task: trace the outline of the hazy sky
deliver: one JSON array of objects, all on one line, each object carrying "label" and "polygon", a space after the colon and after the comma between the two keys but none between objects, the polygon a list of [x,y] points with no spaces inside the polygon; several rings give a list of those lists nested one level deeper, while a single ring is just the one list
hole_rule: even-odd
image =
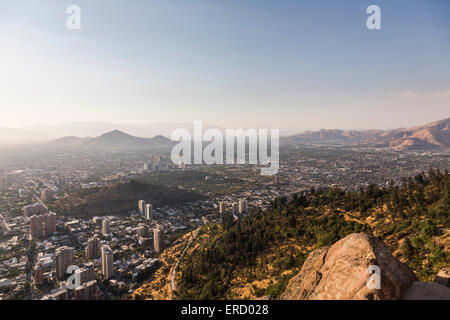
[{"label": "hazy sky", "polygon": [[[33,124],[56,124],[74,121],[105,121],[125,123],[176,122],[200,120],[223,127],[262,127],[292,129],[346,128],[388,128],[412,126],[450,117],[450,1],[376,0],[325,1],[263,0],[46,0],[34,1],[0,0],[0,126],[21,126]],[[71,3],[81,6],[82,31],[71,31],[66,28],[66,9]],[[380,5],[382,30],[367,30],[366,25],[366,7],[371,4]]]}]

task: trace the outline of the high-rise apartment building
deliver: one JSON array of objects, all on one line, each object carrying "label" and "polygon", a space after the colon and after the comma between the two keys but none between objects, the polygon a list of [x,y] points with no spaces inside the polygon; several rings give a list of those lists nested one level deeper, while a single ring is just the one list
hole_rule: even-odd
[{"label": "high-rise apartment building", "polygon": [[154,248],[156,252],[161,252],[164,248],[164,234],[163,230],[159,228],[155,228],[153,234],[154,232]]},{"label": "high-rise apartment building", "polygon": [[33,239],[37,238],[51,235],[56,232],[56,213],[50,213],[48,214],[38,215],[34,215],[30,217],[30,234]]},{"label": "high-rise apartment building", "polygon": [[97,297],[97,280],[93,280],[83,284],[74,290],[74,299],[77,300],[95,300]]},{"label": "high-rise apartment building", "polygon": [[238,203],[233,203],[232,206],[232,213],[233,215],[237,215],[239,212],[239,207]]},{"label": "high-rise apartment building", "polygon": [[152,167],[152,166],[151,162],[147,162],[145,163],[144,164],[144,169],[143,167],[144,172],[150,172]]},{"label": "high-rise apartment building", "polygon": [[145,207],[146,203],[144,200],[139,200],[138,203],[139,213],[140,215],[144,215],[145,211]]},{"label": "high-rise apartment building", "polygon": [[145,218],[150,220],[151,218],[152,220],[152,205],[148,203],[145,206]]},{"label": "high-rise apartment building", "polygon": [[91,262],[90,264],[85,264],[84,267],[81,268],[76,270],[75,273],[76,277],[79,277],[80,281],[80,285],[82,285],[91,281],[95,279],[95,275],[94,266]]},{"label": "high-rise apartment building", "polygon": [[45,224],[46,231],[46,235],[51,235],[56,232],[56,214],[52,212],[48,213],[50,214],[45,215],[46,219],[46,226]]},{"label": "high-rise apartment building", "polygon": [[239,213],[242,214],[247,212],[248,208],[248,204],[247,200],[244,199],[239,201]]},{"label": "high-rise apartment building", "polygon": [[53,199],[54,194],[52,190],[50,189],[46,189],[41,192],[41,199],[44,201],[52,201]]},{"label": "high-rise apartment building", "polygon": [[33,281],[35,285],[42,285],[43,283],[43,269],[42,265],[38,263],[34,268],[33,277]]},{"label": "high-rise apartment building", "polygon": [[42,215],[34,215],[30,217],[30,232],[31,236],[33,239],[38,238],[43,236],[45,230],[43,226],[44,222],[44,216]]},{"label": "high-rise apartment building", "polygon": [[111,229],[110,222],[108,219],[104,219],[102,222],[102,232],[103,236],[109,235],[111,233]]},{"label": "high-rise apartment building", "polygon": [[225,212],[225,204],[223,201],[219,203],[219,212],[222,216]]},{"label": "high-rise apartment building", "polygon": [[149,237],[149,232],[147,226],[139,226],[137,229],[137,235],[139,240],[141,240]]},{"label": "high-rise apartment building", "polygon": [[114,269],[113,262],[114,264],[113,256],[113,252],[109,246],[105,245],[103,246],[102,247],[102,273],[105,279],[110,279],[113,275]]},{"label": "high-rise apartment building", "polygon": [[2,192],[6,191],[7,187],[8,187],[7,182],[7,178],[4,176],[0,176],[0,192]]},{"label": "high-rise apartment building", "polygon": [[67,269],[72,263],[73,259],[73,248],[65,246],[57,249],[56,248],[55,255],[55,263],[56,275],[59,280],[63,279]]},{"label": "high-rise apartment building", "polygon": [[99,258],[101,253],[100,250],[100,240],[96,237],[94,237],[87,240],[87,245],[85,250],[86,256],[89,259],[97,259]]},{"label": "high-rise apartment building", "polygon": [[25,216],[28,217],[35,215],[47,214],[48,213],[48,209],[47,211],[46,207],[39,203],[35,203],[37,204],[30,205],[23,207],[23,211]]}]

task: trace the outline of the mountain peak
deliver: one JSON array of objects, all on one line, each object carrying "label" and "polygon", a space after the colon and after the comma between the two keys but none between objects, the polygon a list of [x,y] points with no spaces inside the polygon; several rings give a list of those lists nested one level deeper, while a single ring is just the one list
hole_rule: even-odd
[{"label": "mountain peak", "polygon": [[370,144],[382,147],[388,147],[398,149],[406,149],[410,150],[417,149],[431,149],[450,148],[450,117],[442,120],[437,121],[428,124],[405,129],[406,128],[385,131],[383,130],[364,130],[360,131],[354,130],[322,129],[318,131],[308,131],[283,139],[289,143],[339,143],[362,144]]},{"label": "mountain peak", "polygon": [[117,130],[113,130],[109,132],[103,134],[99,137],[112,136],[127,136],[132,137],[132,136],[122,131],[115,129]]},{"label": "mountain peak", "polygon": [[143,138],[134,136],[119,130],[112,130],[94,138],[87,138],[67,137],[59,139],[50,144],[60,147],[72,147],[76,146],[87,147],[92,147],[102,149],[118,149],[165,148],[172,147],[172,141],[160,135],[150,138]]}]

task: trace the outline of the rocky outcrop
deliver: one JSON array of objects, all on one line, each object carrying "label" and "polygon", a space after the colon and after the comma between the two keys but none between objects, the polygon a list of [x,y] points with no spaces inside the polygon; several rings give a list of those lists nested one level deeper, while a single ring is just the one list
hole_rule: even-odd
[{"label": "rocky outcrop", "polygon": [[450,300],[450,290],[448,287],[438,283],[432,282],[424,282],[414,281],[403,297],[404,300]]},{"label": "rocky outcrop", "polygon": [[434,281],[439,284],[444,285],[448,287],[450,287],[450,268],[445,268],[441,270],[440,270],[436,276]]},{"label": "rocky outcrop", "polygon": [[402,299],[416,278],[409,268],[395,258],[379,239],[373,236],[365,234],[351,234],[329,247],[321,248],[312,252],[308,257],[299,273],[291,279],[285,291],[280,298],[290,300],[339,300],[356,299],[360,300],[379,299]]}]

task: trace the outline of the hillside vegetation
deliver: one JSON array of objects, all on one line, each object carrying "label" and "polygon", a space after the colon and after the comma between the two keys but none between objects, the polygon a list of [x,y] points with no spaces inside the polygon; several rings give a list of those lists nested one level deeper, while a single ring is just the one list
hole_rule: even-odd
[{"label": "hillside vegetation", "polygon": [[51,209],[64,215],[80,217],[88,217],[98,215],[106,215],[123,214],[133,210],[137,210],[137,201],[142,199],[150,202],[156,207],[203,199],[203,196],[197,193],[187,191],[174,187],[167,187],[159,185],[138,182],[133,180],[127,183],[123,183],[111,186],[83,190],[69,194],[50,205]]},{"label": "hillside vegetation", "polygon": [[139,177],[138,180],[146,183],[163,185],[166,186],[181,187],[185,190],[199,193],[209,197],[214,196],[227,195],[247,189],[253,188],[257,185],[251,183],[246,179],[242,179],[242,177],[239,173],[229,172],[225,175],[213,169],[209,170],[203,170],[169,171],[156,172],[150,175]]},{"label": "hillside vegetation", "polygon": [[324,190],[316,190],[296,195],[291,198],[282,197],[273,202],[272,207],[264,212],[253,212],[235,222],[230,215],[225,215],[220,224],[208,224],[200,230],[199,236],[194,244],[195,250],[185,257],[180,266],[179,296],[183,299],[220,299],[255,298],[265,295],[277,297],[283,292],[290,278],[298,272],[309,252],[317,248],[330,245],[340,239],[354,232],[366,232],[379,237],[401,261],[407,264],[421,281],[431,281],[439,270],[449,265],[450,223],[450,178],[449,173],[437,170],[406,179],[398,186],[391,183],[386,187],[371,185],[358,191],[347,191],[335,188]]}]

